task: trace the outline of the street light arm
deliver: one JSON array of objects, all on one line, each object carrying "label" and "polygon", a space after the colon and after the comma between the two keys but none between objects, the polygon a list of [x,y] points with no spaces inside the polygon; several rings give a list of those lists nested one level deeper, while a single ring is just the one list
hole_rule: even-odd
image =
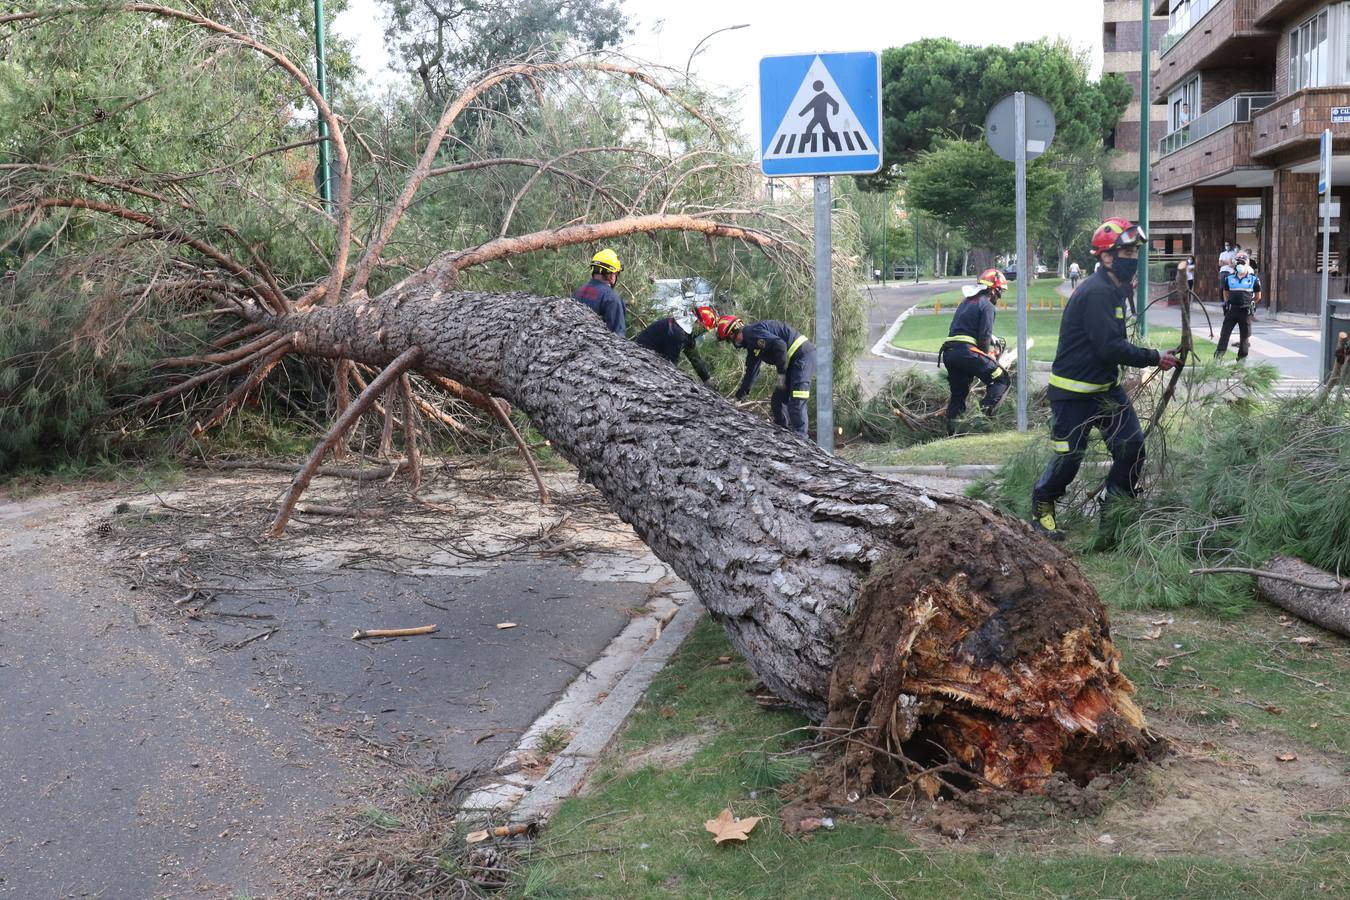
[{"label": "street light arm", "polygon": [[717,34],[727,31],[741,29],[749,27],[749,23],[743,23],[718,29],[705,36],[696,44],[687,61],[685,71],[685,77],[687,81],[690,76],[690,70],[693,58],[704,43]]}]

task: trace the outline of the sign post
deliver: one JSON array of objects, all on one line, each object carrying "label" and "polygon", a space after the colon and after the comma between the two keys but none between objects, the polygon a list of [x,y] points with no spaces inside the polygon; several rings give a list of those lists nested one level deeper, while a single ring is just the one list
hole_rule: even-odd
[{"label": "sign post", "polygon": [[1028,429],[1028,378],[1027,341],[1029,292],[1028,280],[1035,277],[1035,267],[1031,260],[1027,244],[1026,171],[1027,162],[1044,153],[1053,141],[1056,125],[1053,111],[1041,98],[1019,91],[1000,100],[989,112],[985,121],[986,140],[993,151],[1003,159],[1014,162],[1016,175],[1015,190],[1017,281],[1017,427],[1020,432]]},{"label": "sign post", "polygon": [[1325,129],[1321,138],[1320,171],[1318,190],[1322,206],[1322,243],[1320,301],[1320,357],[1320,375],[1323,382],[1329,377],[1331,362],[1331,349],[1335,344],[1329,312],[1329,252],[1331,192],[1332,130]]},{"label": "sign post", "polygon": [[760,64],[761,171],[768,177],[813,176],[814,183],[816,307],[815,342],[817,357],[816,411],[816,441],[826,452],[834,452],[833,388],[832,237],[831,217],[832,195],[831,175],[874,174],[881,166],[880,67],[876,52],[854,53],[827,53],[764,57]]}]

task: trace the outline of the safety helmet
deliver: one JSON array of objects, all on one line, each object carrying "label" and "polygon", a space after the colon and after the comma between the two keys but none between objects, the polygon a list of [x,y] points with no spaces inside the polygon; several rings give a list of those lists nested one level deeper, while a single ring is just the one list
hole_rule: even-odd
[{"label": "safety helmet", "polygon": [[1126,219],[1118,217],[1112,217],[1103,222],[1094,233],[1091,240],[1091,253],[1096,256],[1105,251],[1112,251],[1121,247],[1137,245],[1147,240],[1147,236],[1143,229]]},{"label": "safety helmet", "polygon": [[698,322],[706,329],[711,330],[717,325],[718,314],[714,307],[704,305],[696,306],[695,314]]},{"label": "safety helmet", "polygon": [[722,315],[717,318],[715,323],[717,340],[729,340],[742,329],[744,324],[741,319],[733,315]]},{"label": "safety helmet", "polygon": [[610,273],[619,273],[622,269],[621,262],[617,254],[611,248],[604,248],[596,253],[591,260],[592,267],[597,268]]},{"label": "safety helmet", "polygon": [[998,269],[992,267],[983,271],[977,280],[977,284],[984,288],[992,289],[996,297],[1006,291],[1009,283],[1004,273]]}]

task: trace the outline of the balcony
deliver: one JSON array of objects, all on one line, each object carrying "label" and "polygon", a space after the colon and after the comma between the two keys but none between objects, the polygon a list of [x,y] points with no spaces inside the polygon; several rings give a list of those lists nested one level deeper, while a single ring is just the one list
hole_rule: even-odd
[{"label": "balcony", "polygon": [[1209,5],[1195,8],[1204,10],[1204,15],[1197,17],[1193,10],[1183,31],[1178,24],[1165,38],[1155,81],[1153,103],[1164,102],[1171,91],[1197,71],[1220,67],[1274,67],[1279,29],[1256,24],[1258,14],[1271,0],[1212,0]]},{"label": "balcony", "polygon": [[1220,4],[1223,0],[1200,0],[1176,18],[1160,42],[1159,53],[1164,54],[1201,21],[1209,11]]},{"label": "balcony", "polygon": [[1164,157],[1181,149],[1192,142],[1197,141],[1239,122],[1250,122],[1253,115],[1276,101],[1275,93],[1243,93],[1234,96],[1196,117],[1187,125],[1167,135],[1158,142],[1158,158]]},{"label": "balcony", "polygon": [[1337,142],[1350,139],[1350,123],[1332,123],[1332,110],[1350,108],[1350,86],[1303,89],[1267,106],[1252,118],[1251,154],[1264,165],[1274,165],[1316,153],[1322,132],[1330,127]]},{"label": "balcony", "polygon": [[1158,194],[1168,194],[1204,183],[1226,183],[1249,185],[1268,179],[1269,174],[1265,167],[1253,161],[1251,149],[1252,129],[1251,120],[1259,111],[1275,102],[1275,94],[1238,94],[1207,111],[1185,127],[1166,136],[1158,144],[1158,155],[1151,169],[1152,190]]}]

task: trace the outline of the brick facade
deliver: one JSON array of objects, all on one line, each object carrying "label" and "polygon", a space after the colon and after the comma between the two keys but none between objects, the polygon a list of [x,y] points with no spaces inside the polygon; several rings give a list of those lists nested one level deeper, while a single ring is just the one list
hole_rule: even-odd
[{"label": "brick facade", "polygon": [[1273,88],[1273,77],[1270,69],[1263,66],[1248,66],[1208,69],[1201,74],[1200,93],[1200,109],[1193,111],[1197,114],[1207,110],[1239,93],[1256,93],[1271,92]]},{"label": "brick facade", "polygon": [[1331,108],[1350,106],[1350,86],[1329,88],[1309,88],[1287,96],[1253,117],[1252,155],[1259,160],[1268,157],[1273,160],[1294,158],[1317,152],[1317,146],[1323,131],[1331,127],[1334,139],[1339,141],[1350,140],[1350,124],[1330,124],[1330,112]]},{"label": "brick facade", "polygon": [[1251,159],[1251,123],[1237,123],[1191,143],[1179,150],[1157,159],[1151,167],[1153,189],[1156,194],[1168,194],[1241,169],[1262,168]]},{"label": "brick facade", "polygon": [[1297,286],[1305,280],[1299,277],[1315,271],[1319,225],[1318,220],[1317,174],[1297,174],[1284,170],[1275,170],[1270,219],[1270,260],[1265,264],[1273,309],[1298,311],[1309,305]]},{"label": "brick facade", "polygon": [[1278,34],[1277,29],[1256,24],[1259,7],[1266,0],[1222,0],[1162,55],[1154,88],[1154,101],[1164,101],[1168,93],[1189,78],[1198,69],[1238,63],[1248,56],[1255,58],[1267,56]]},{"label": "brick facade", "polygon": [[1218,257],[1225,241],[1235,241],[1234,226],[1236,219],[1236,199],[1231,196],[1205,200],[1202,192],[1197,192],[1194,201],[1193,255],[1196,262],[1195,292],[1204,300],[1218,300]]}]

